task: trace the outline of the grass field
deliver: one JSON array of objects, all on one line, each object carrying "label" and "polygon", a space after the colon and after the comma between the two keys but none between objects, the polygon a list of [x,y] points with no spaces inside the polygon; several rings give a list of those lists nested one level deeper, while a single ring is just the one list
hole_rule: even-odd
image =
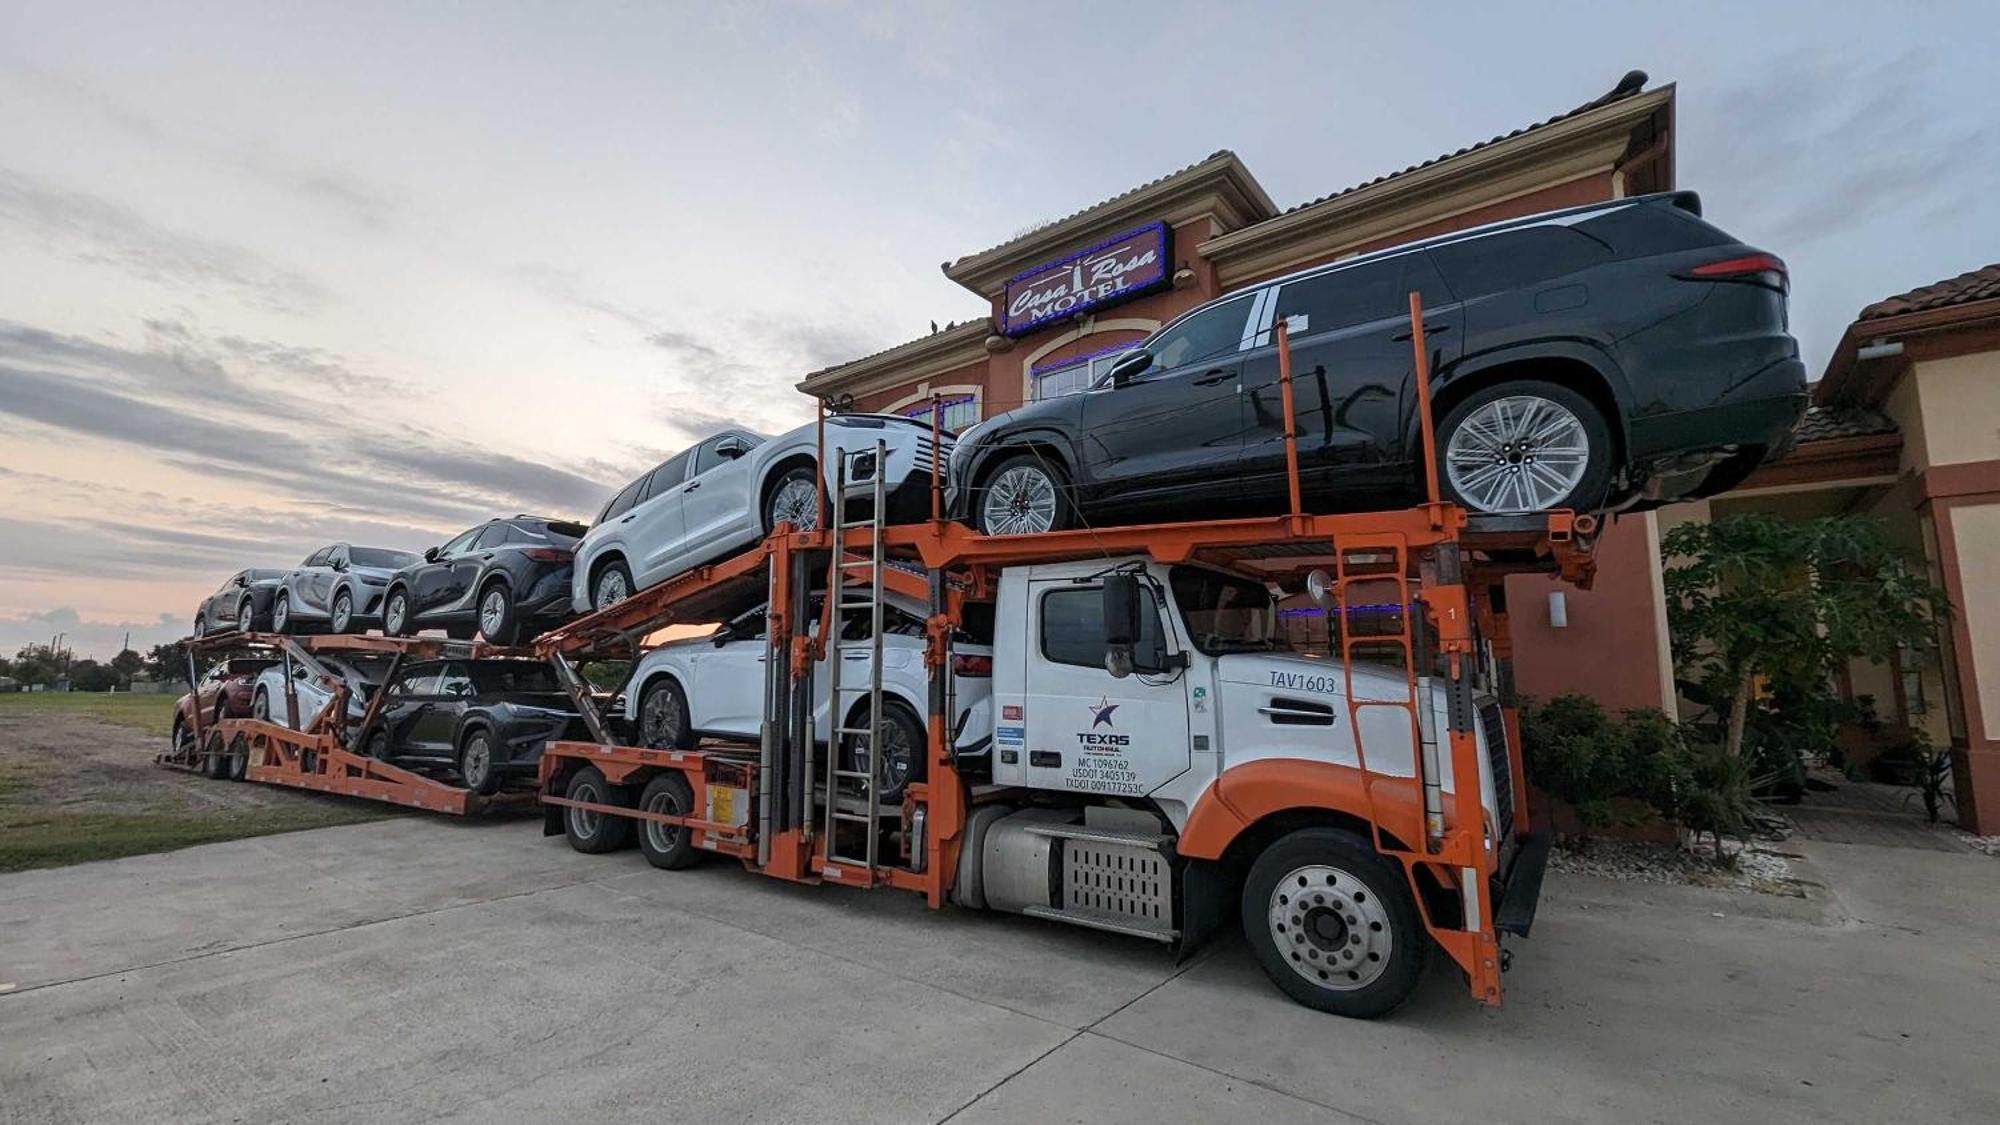
[{"label": "grass field", "polygon": [[164,738],[170,734],[174,705],[179,693],[145,694],[73,693],[0,693],[0,715],[17,714],[57,713],[89,717],[136,728]]},{"label": "grass field", "polygon": [[0,694],[0,872],[117,858],[231,839],[377,819],[394,813],[383,806],[262,785],[217,781],[152,765],[152,756],[167,746],[175,695]]}]

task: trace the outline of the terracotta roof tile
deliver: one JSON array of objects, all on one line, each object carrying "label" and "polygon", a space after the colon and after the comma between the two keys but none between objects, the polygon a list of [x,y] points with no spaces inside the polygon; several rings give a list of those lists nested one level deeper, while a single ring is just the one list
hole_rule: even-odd
[{"label": "terracotta roof tile", "polygon": [[979,257],[1007,246],[1038,231],[1063,223],[1176,177],[1190,172],[1204,164],[1234,155],[1231,150],[1221,149],[1193,163],[1126,190],[1106,199],[1079,209],[1061,217],[1038,224],[1000,243],[986,249],[964,255],[952,262],[947,262],[943,265],[948,269],[957,262]]},{"label": "terracotta roof tile", "polygon": [[1866,306],[1856,319],[1864,321],[2000,297],[2000,262],[1890,297]]},{"label": "terracotta roof tile", "polygon": [[1828,407],[1815,405],[1810,407],[1795,429],[1796,438],[1800,445],[1818,441],[1826,441],[1898,432],[1898,428],[1892,420],[1873,410],[1856,407]]},{"label": "terracotta roof tile", "polygon": [[1587,112],[1641,93],[1649,77],[1644,71],[1632,70],[1622,77],[1615,87],[1605,94],[1573,109],[1556,115],[1550,118],[1432,158],[1399,171],[1386,174],[1287,209],[1283,214],[1290,214],[1375,185],[1560,122]]}]

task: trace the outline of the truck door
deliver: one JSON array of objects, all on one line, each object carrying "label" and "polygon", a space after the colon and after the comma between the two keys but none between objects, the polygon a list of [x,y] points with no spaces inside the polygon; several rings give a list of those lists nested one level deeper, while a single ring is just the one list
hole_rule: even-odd
[{"label": "truck door", "polygon": [[1142,635],[1135,652],[1135,674],[1118,679],[1106,671],[1101,584],[1056,580],[1031,582],[1026,689],[1020,705],[1024,736],[1017,784],[1106,795],[1143,796],[1188,769],[1190,760],[1190,733],[1184,673],[1162,671],[1167,635],[1158,598],[1142,586]]}]

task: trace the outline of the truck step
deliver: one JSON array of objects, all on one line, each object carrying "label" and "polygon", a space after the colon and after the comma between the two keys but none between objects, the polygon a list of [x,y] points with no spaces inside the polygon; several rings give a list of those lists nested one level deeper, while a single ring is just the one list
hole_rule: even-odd
[{"label": "truck step", "polygon": [[1169,943],[1178,937],[1178,931],[1173,929],[1157,930],[1138,924],[1135,920],[1117,913],[1079,910],[1065,910],[1049,906],[1029,905],[1022,912],[1028,915],[1060,921],[1096,929]]},{"label": "truck step", "polygon": [[1141,830],[1068,824],[1049,823],[1028,825],[1022,830],[1031,835],[1084,842],[1127,846],[1165,852],[1170,849],[1175,838],[1169,835]]}]

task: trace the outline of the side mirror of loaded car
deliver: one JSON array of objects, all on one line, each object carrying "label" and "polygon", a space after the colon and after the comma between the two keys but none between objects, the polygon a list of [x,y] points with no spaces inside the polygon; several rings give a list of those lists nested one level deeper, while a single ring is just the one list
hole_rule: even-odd
[{"label": "side mirror of loaded car", "polygon": [[435,562],[439,554],[439,548],[435,547],[431,547],[426,549],[423,555],[424,562]]},{"label": "side mirror of loaded car", "polygon": [[740,458],[746,452],[745,448],[739,445],[732,444],[718,447],[716,451],[718,456],[726,460],[734,460]]},{"label": "side mirror of loaded car", "polygon": [[1120,355],[1113,363],[1110,369],[1111,382],[1114,387],[1125,385],[1152,365],[1153,359],[1152,355],[1143,349],[1134,349]]},{"label": "side mirror of loaded car", "polygon": [[1134,647],[1140,635],[1140,603],[1137,577],[1129,573],[1116,573],[1105,576],[1102,594],[1102,608],[1106,645],[1106,669],[1116,678],[1128,677],[1134,669]]}]

